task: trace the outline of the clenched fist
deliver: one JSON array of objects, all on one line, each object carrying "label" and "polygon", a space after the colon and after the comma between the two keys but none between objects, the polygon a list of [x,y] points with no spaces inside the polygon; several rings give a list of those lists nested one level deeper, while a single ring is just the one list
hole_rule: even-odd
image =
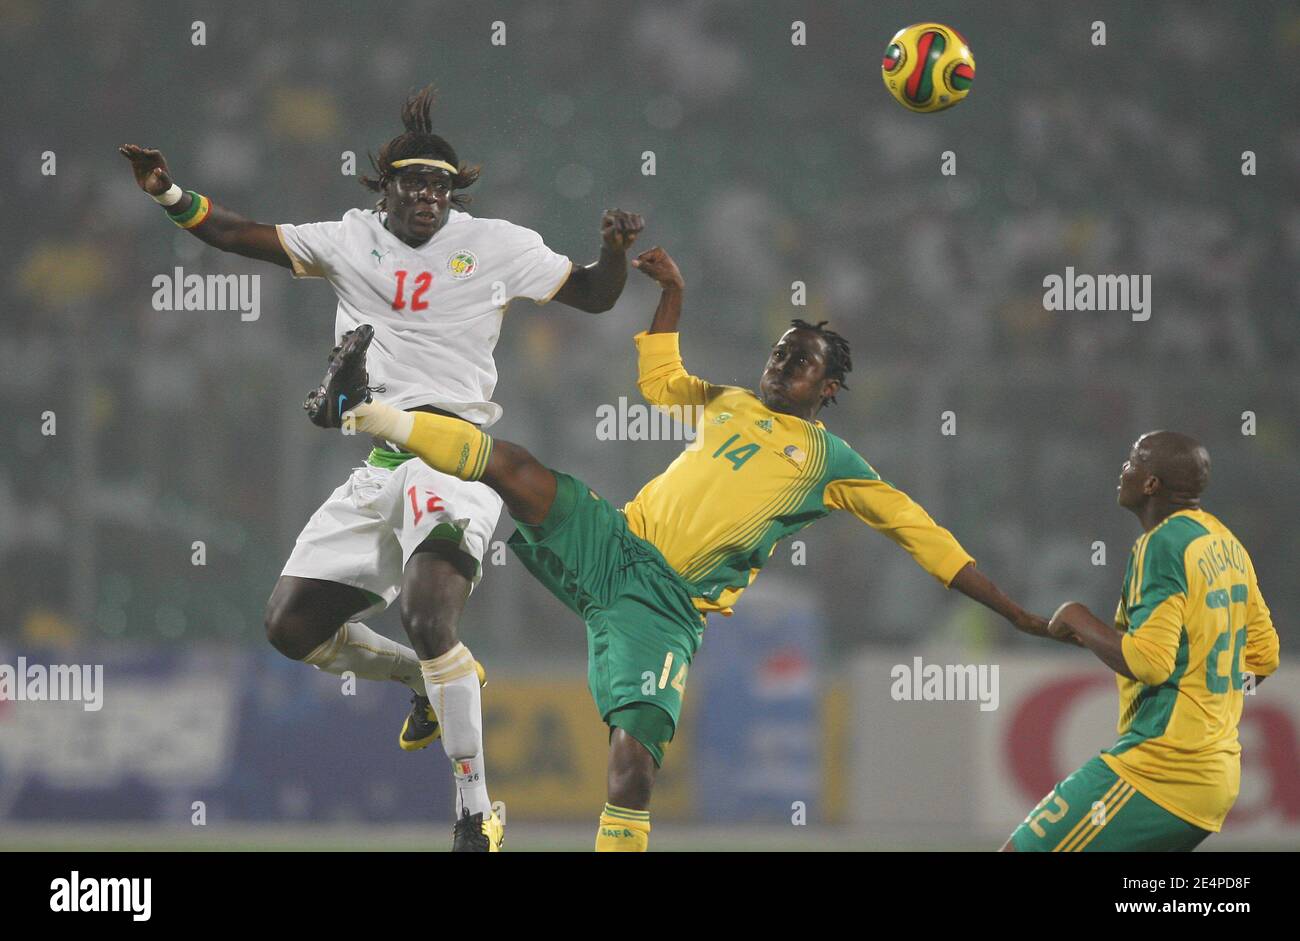
[{"label": "clenched fist", "polygon": [[684,280],[674,260],[658,245],[639,254],[632,262],[632,266],[653,279],[664,289],[674,288],[679,289],[684,288]]},{"label": "clenched fist", "polygon": [[625,251],[632,245],[644,227],[644,221],[641,215],[618,209],[604,211],[601,222],[601,235],[604,245],[611,249]]}]

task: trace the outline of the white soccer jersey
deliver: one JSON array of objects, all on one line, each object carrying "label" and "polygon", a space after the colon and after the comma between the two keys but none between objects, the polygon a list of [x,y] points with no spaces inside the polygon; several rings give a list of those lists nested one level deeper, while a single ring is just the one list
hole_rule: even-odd
[{"label": "white soccer jersey", "polygon": [[493,356],[507,303],[520,297],[546,304],[565,282],[573,266],[568,258],[549,249],[536,232],[503,220],[479,219],[455,210],[429,241],[414,249],[383,227],[384,213],[353,208],[341,220],[298,225],[278,224],[279,238],[292,263],[294,277],[326,278],[338,295],[335,337],[364,323],[374,325],[375,336],[366,358],[371,384],[386,386],[381,399],[399,409],[431,404],[485,427],[498,420],[503,410],[490,401],[498,377]]}]

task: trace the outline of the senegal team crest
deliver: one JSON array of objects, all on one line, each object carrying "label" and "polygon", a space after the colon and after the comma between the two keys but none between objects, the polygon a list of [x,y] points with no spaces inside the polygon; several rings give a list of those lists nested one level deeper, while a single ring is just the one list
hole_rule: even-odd
[{"label": "senegal team crest", "polygon": [[455,280],[463,280],[471,277],[477,268],[477,258],[471,251],[463,250],[452,253],[448,260],[447,267],[451,277]]}]

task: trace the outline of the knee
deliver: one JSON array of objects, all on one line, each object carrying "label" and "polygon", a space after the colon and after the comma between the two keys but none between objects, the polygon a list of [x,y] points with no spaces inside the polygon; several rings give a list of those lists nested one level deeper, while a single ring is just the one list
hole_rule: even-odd
[{"label": "knee", "polygon": [[494,451],[499,463],[498,467],[503,476],[514,477],[541,467],[540,462],[525,448],[510,441],[494,441]]},{"label": "knee", "polygon": [[609,802],[618,806],[640,809],[648,807],[655,777],[654,759],[643,745],[620,729],[615,729],[615,747],[611,755],[607,781]]},{"label": "knee", "polygon": [[501,495],[512,517],[521,522],[534,525],[541,523],[545,519],[555,494],[555,475],[525,449],[509,442],[499,442],[494,450],[493,463],[482,480]]},{"label": "knee", "polygon": [[432,656],[439,656],[455,645],[457,637],[456,620],[444,605],[436,605],[408,603],[404,599],[400,612],[402,625],[416,649],[433,651]]},{"label": "knee", "polygon": [[499,492],[508,505],[513,501],[527,503],[536,501],[538,491],[545,491],[547,480],[553,476],[551,471],[523,447],[507,441],[498,441],[494,444],[493,459],[490,473],[485,474],[481,480]]},{"label": "knee", "polygon": [[314,635],[302,615],[290,604],[273,596],[268,602],[264,617],[264,623],[267,639],[273,647],[288,658],[300,661],[306,658],[318,644],[312,644],[309,639]]}]

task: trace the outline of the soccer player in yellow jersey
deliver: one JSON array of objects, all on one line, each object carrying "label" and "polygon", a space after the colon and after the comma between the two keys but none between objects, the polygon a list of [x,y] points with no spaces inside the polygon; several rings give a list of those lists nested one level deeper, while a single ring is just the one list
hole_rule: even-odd
[{"label": "soccer player in yellow jersey", "polygon": [[[405,412],[371,401],[348,412],[358,431],[385,436],[444,472],[465,480],[481,480],[500,494],[519,529],[508,542],[527,568],[587,623],[589,686],[602,718],[611,727],[606,807],[600,818],[597,850],[643,850],[648,846],[650,799],[655,773],[674,734],[693,656],[701,643],[707,613],[727,615],[781,540],[835,510],[846,510],[895,541],[942,584],[960,590],[1034,635],[1047,636],[1047,620],[1024,611],[975,568],[973,558],[915,502],[881,478],[870,465],[815,417],[840,389],[851,366],[847,342],[829,330],[799,321],[773,347],[757,391],[711,384],[685,372],[679,355],[677,328],[684,288],[679,270],[667,253],[657,247],[641,254],[633,265],[659,283],[663,291],[650,330],[637,336],[640,389],[651,404],[682,408],[698,438],[620,511],[575,478],[547,468],[518,444],[492,439],[455,417]],[[355,351],[365,340],[344,343],[318,396],[324,401],[365,399],[365,374]]]},{"label": "soccer player in yellow jersey", "polygon": [[1280,642],[1258,584],[1249,554],[1224,524],[1200,507],[1200,496],[1208,483],[1210,462],[1206,449],[1187,435],[1158,430],[1141,436],[1133,446],[1119,480],[1117,502],[1137,516],[1144,530],[1132,549],[1113,628],[1076,601],[1060,607],[1048,627],[1057,639],[1077,639],[1119,675],[1119,740],[1057,785],[1014,832],[1004,851],[1189,851],[1220,828],[1238,793],[1240,781],[1238,726],[1246,694],[1278,667]]}]

